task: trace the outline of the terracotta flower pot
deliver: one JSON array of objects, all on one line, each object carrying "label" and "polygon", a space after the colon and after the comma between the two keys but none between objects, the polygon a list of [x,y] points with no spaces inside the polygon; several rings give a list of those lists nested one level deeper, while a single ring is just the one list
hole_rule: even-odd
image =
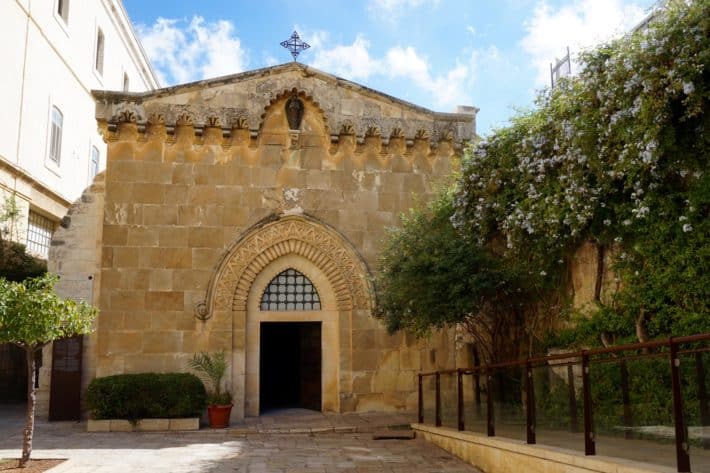
[{"label": "terracotta flower pot", "polygon": [[234,404],[230,404],[224,405],[209,405],[207,409],[208,409],[209,424],[210,428],[224,428],[228,427],[231,410]]}]

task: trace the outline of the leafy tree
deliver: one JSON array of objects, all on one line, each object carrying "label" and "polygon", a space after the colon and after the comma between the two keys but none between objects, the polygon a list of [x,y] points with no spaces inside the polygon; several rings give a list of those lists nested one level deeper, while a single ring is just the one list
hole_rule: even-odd
[{"label": "leafy tree", "polygon": [[47,263],[43,260],[27,254],[25,245],[20,244],[13,241],[5,240],[0,240],[0,276],[11,281],[21,281],[27,278],[37,277],[47,272]]},{"label": "leafy tree", "polygon": [[12,343],[24,349],[26,354],[28,378],[28,404],[20,467],[24,467],[29,460],[31,454],[35,412],[36,390],[33,380],[34,376],[36,354],[45,346],[55,340],[75,335],[89,333],[98,310],[84,303],[58,297],[53,288],[58,278],[49,274],[40,277],[28,279],[23,282],[12,282],[0,277],[0,343]]},{"label": "leafy tree", "polygon": [[3,235],[5,228],[0,234],[0,276],[13,281],[21,281],[29,277],[36,277],[44,274],[47,270],[46,261],[27,254],[25,245],[15,242],[19,237],[18,223],[22,216],[20,208],[17,203],[16,196],[12,194],[6,197],[0,209],[0,221],[7,230],[7,234]]},{"label": "leafy tree", "polygon": [[462,324],[473,339],[486,361],[519,355],[517,343],[506,343],[512,340],[520,341],[521,333],[511,333],[517,327],[528,327],[535,317],[534,313],[522,311],[519,301],[529,297],[534,288],[526,286],[516,271],[503,265],[499,258],[456,230],[451,223],[455,187],[444,190],[424,208],[415,209],[402,216],[402,227],[389,229],[379,260],[379,269],[375,282],[377,297],[376,314],[384,320],[389,331],[405,330],[423,336],[433,328]]},{"label": "leafy tree", "polygon": [[710,205],[710,116],[708,102],[710,95],[710,2],[669,0],[645,28],[582,54],[580,76],[560,81],[554,90],[541,92],[533,109],[515,116],[508,125],[471,149],[464,162],[455,204],[454,225],[482,247],[502,247],[501,258],[537,286],[563,289],[559,284],[568,271],[566,263],[583,240],[597,244],[600,264],[607,253],[613,257],[615,274],[621,281],[614,299],[602,301],[600,295],[605,270],[598,271],[595,292],[598,309],[590,319],[581,318],[567,342],[608,344],[615,340],[636,339],[643,341],[654,336],[687,334],[710,329],[708,313],[710,297],[709,221]]}]

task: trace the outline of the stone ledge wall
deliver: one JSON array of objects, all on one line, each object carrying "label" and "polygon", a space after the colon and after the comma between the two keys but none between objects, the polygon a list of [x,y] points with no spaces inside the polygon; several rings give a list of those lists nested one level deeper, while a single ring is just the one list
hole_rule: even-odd
[{"label": "stone ledge wall", "polygon": [[675,470],[670,468],[616,458],[596,456],[585,456],[581,453],[539,445],[528,445],[519,441],[497,437],[492,438],[470,432],[460,432],[449,428],[433,427],[421,424],[413,424],[413,429],[427,440],[444,449],[486,473],[515,473],[532,471],[550,473],[670,473]]},{"label": "stone ledge wall", "polygon": [[[101,275],[100,267],[105,187],[105,174],[101,173],[95,177],[94,181],[71,207],[54,234],[49,252],[48,271],[60,275],[60,280],[55,288],[61,297],[84,300],[98,306]],[[43,363],[40,369],[39,386],[37,401],[37,411],[40,416],[48,416],[52,358],[52,348],[51,344],[43,349]],[[96,367],[97,338],[93,335],[84,336],[83,359],[82,393],[94,377],[85,375],[94,372]],[[94,323],[95,330],[99,331],[100,317]]]}]

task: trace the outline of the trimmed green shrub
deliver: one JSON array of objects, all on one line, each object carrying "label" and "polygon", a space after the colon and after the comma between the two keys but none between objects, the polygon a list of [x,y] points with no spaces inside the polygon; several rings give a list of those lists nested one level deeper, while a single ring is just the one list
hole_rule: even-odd
[{"label": "trimmed green shrub", "polygon": [[124,419],[135,420],[143,418],[164,418],[199,417],[206,404],[206,393],[202,381],[193,374],[185,373],[143,373],[139,374],[123,374],[94,379],[88,387],[86,401],[94,419]]}]

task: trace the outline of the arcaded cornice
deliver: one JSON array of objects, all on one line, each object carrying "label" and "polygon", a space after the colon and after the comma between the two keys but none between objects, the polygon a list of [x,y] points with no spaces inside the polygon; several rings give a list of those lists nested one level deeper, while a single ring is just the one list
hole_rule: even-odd
[{"label": "arcaded cornice", "polygon": [[[140,133],[148,124],[159,123],[169,131],[180,124],[190,124],[199,136],[204,128],[221,128],[226,137],[235,129],[248,129],[254,137],[258,135],[267,109],[286,94],[296,94],[305,97],[318,106],[332,140],[337,141],[339,135],[353,135],[360,140],[368,136],[380,136],[386,145],[391,137],[403,138],[408,141],[423,139],[433,142],[450,141],[457,147],[475,137],[475,114],[439,113],[410,103],[298,63],[288,64],[141,93],[129,93],[102,91],[92,92],[97,101],[97,120],[111,130],[122,123],[135,123]],[[218,101],[213,98],[222,94]],[[230,100],[233,95],[238,99]]]}]

